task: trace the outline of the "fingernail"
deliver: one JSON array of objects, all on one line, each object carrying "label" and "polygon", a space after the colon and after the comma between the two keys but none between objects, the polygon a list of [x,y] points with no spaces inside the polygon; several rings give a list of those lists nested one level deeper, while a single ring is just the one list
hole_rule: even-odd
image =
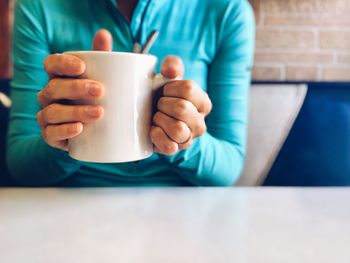
[{"label": "fingernail", "polygon": [[88,106],[87,108],[87,112],[89,116],[94,117],[99,117],[101,113],[101,111],[99,107],[93,106]]},{"label": "fingernail", "polygon": [[96,97],[100,95],[101,93],[101,89],[99,85],[92,83],[94,84],[89,84],[88,91],[89,95],[94,96],[92,97]]}]

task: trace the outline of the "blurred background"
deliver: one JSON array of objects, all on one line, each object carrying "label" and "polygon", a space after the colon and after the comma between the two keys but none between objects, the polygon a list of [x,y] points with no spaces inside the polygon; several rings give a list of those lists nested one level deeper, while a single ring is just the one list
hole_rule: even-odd
[{"label": "blurred background", "polygon": [[6,0],[0,0],[0,77],[2,80],[6,79],[10,79],[11,75],[10,71],[10,37],[11,27],[13,16],[12,16],[14,1]]},{"label": "blurred background", "polygon": [[[12,17],[14,1],[4,0],[0,0],[0,93],[9,95],[9,81],[11,77],[10,54],[10,50],[11,28],[13,16]],[[5,165],[5,136],[7,127],[8,113],[8,109],[6,108],[0,103],[0,185],[9,185],[12,183],[7,173]]]},{"label": "blurred background", "polygon": [[259,81],[326,81],[330,82],[339,81],[349,81],[350,69],[350,20],[349,16],[350,8],[350,1],[346,0],[250,0],[255,11],[257,27],[257,37],[254,76],[254,80]]},{"label": "blurred background", "polygon": [[[248,148],[246,167],[241,178],[237,185],[246,186],[339,186],[350,185],[350,16],[350,0],[250,0],[256,16],[257,32],[255,62],[252,85]],[[11,79],[10,50],[12,16],[14,1],[0,0],[0,92],[9,94],[9,80]],[[0,105],[0,185],[11,185],[4,163],[5,143],[8,109]]]}]

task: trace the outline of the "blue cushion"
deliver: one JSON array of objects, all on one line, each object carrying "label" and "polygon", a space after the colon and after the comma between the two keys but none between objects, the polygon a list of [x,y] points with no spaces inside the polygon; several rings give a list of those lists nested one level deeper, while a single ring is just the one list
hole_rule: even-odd
[{"label": "blue cushion", "polygon": [[350,186],[350,84],[332,83],[311,83],[304,104],[298,117],[264,184],[271,186]]}]

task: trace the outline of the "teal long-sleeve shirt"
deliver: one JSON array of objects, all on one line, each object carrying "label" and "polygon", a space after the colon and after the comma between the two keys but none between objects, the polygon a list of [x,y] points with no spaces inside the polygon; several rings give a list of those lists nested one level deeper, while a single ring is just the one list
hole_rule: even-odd
[{"label": "teal long-sleeve shirt", "polygon": [[[248,96],[254,48],[254,17],[249,3],[245,0],[139,0],[129,24],[111,0],[18,0],[16,5],[13,38],[13,52],[14,76],[11,84],[13,105],[10,115],[10,121],[7,144],[7,163],[11,174],[17,182],[24,185],[41,186],[59,185],[64,186],[102,186],[191,185],[214,186],[230,185],[238,179],[244,163],[247,120]],[[50,147],[42,139],[40,129],[36,121],[36,115],[40,108],[37,102],[37,94],[48,83],[48,77],[43,67],[43,61],[49,54],[75,50],[90,50],[94,35],[101,27],[109,30],[113,37],[113,51],[131,52],[135,41],[144,44],[149,33],[158,29],[160,33],[157,41],[150,51],[162,61],[167,55],[178,55],[185,63],[185,79],[194,80],[201,88],[207,92],[213,104],[213,110],[206,119],[208,130],[204,135],[196,139],[191,147],[172,156],[156,154],[143,161],[112,164],[85,163],[70,158],[67,153]]]}]

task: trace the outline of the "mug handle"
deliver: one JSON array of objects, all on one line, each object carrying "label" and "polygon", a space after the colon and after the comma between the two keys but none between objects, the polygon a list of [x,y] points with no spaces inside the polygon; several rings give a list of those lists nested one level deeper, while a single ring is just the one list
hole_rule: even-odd
[{"label": "mug handle", "polygon": [[157,74],[153,76],[152,84],[152,88],[153,90],[157,90],[159,88],[172,81],[179,80],[181,79],[179,78],[174,78],[172,79],[164,77],[162,74]]}]

